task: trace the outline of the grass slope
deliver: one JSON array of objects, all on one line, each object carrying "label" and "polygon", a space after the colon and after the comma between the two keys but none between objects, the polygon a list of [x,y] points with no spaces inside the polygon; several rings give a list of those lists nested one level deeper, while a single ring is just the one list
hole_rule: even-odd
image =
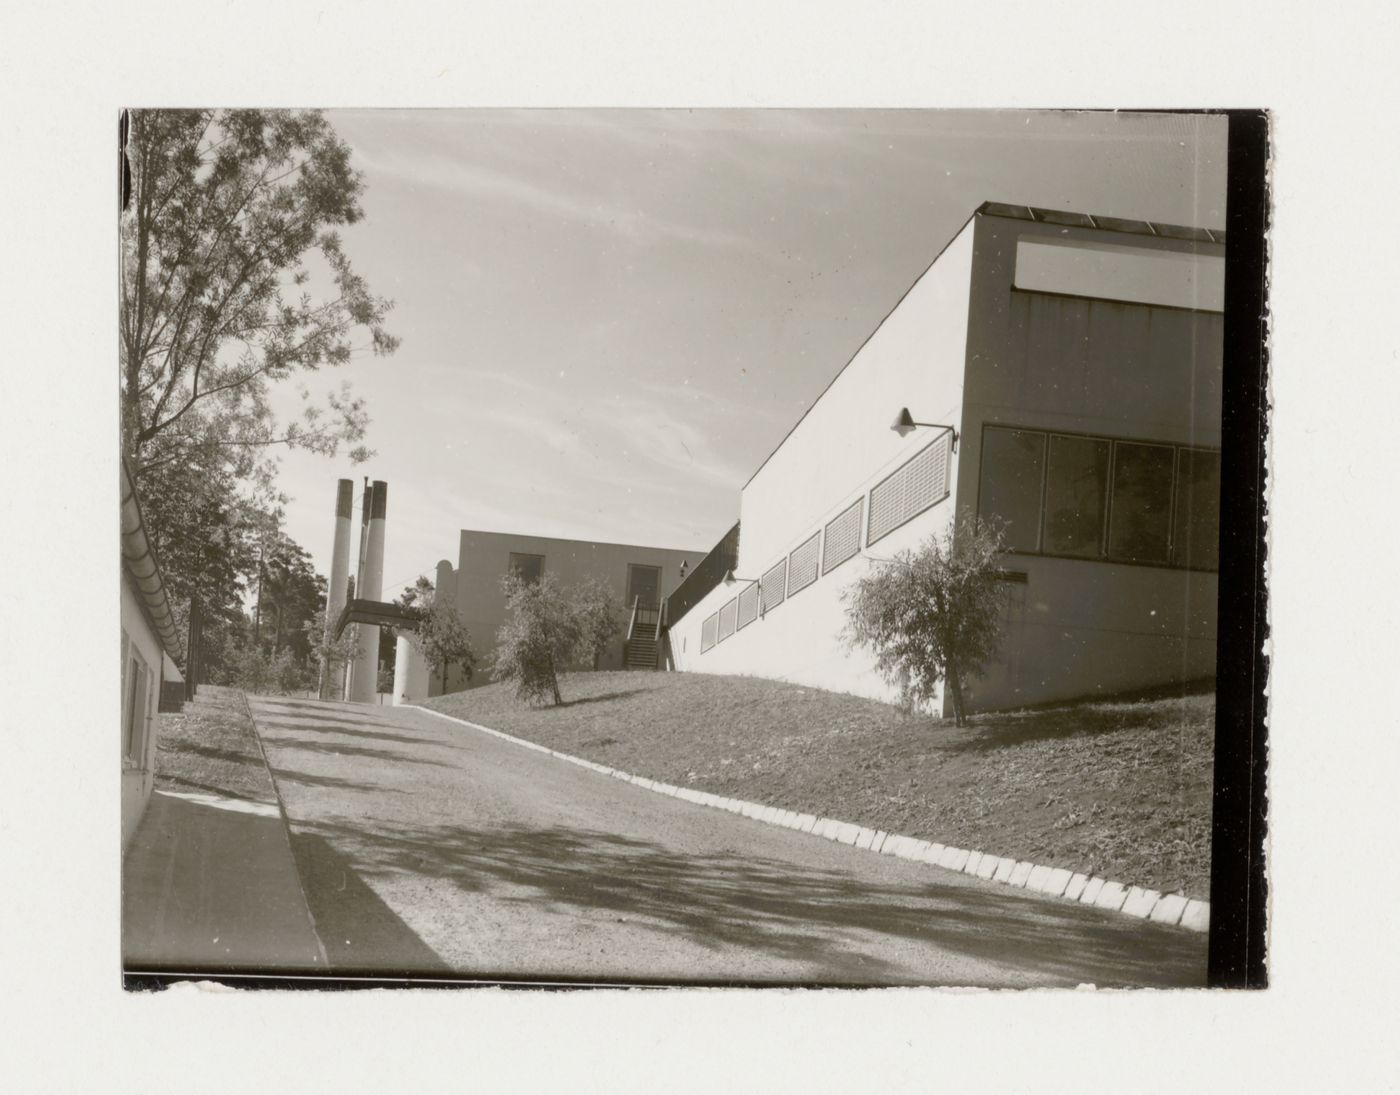
[{"label": "grass slope", "polygon": [[598,672],[563,677],[564,706],[535,708],[520,705],[509,686],[494,685],[430,700],[425,706],[645,777],[982,851],[1068,868],[1200,898],[1208,898],[1214,701],[1212,692],[1119,702],[1100,701],[973,717],[963,730],[938,719],[904,716],[896,707],[861,698],[760,678],[679,673]]},{"label": "grass slope", "polygon": [[230,688],[201,684],[194,700],[186,704],[180,714],[167,713],[159,714],[154,786],[172,792],[212,794],[266,803],[276,803],[276,795],[240,691]]}]

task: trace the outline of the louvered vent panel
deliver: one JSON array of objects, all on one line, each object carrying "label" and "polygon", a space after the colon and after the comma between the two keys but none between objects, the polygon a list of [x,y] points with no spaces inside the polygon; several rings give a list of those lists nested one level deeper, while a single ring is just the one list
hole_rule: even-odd
[{"label": "louvered vent panel", "polygon": [[737,600],[731,600],[722,607],[718,614],[718,640],[722,641],[730,637],[735,633],[736,623]]},{"label": "louvered vent panel", "polygon": [[874,488],[870,494],[870,513],[867,545],[873,543],[943,499],[947,495],[948,433],[938,438]]},{"label": "louvered vent panel", "polygon": [[740,595],[738,599],[737,620],[736,628],[741,629],[756,619],[759,605],[758,585],[750,584]]},{"label": "louvered vent panel", "polygon": [[716,644],[717,638],[718,614],[713,614],[702,623],[701,650],[703,654]]},{"label": "louvered vent panel", "polygon": [[858,552],[860,547],[861,522],[864,498],[858,499],[825,526],[822,560],[822,573],[826,574]]},{"label": "louvered vent panel", "polygon": [[788,597],[810,585],[817,580],[820,551],[821,534],[819,530],[791,553],[788,562]]},{"label": "louvered vent panel", "polygon": [[762,610],[766,613],[771,611],[785,599],[785,593],[787,561],[786,557],[763,574],[761,581],[761,587]]}]

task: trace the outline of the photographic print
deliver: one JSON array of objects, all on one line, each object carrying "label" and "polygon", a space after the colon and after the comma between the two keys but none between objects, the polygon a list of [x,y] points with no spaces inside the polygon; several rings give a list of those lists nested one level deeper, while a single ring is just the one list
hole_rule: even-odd
[{"label": "photographic print", "polygon": [[1220,642],[1229,554],[1257,532],[1231,533],[1226,319],[1230,118],[1215,112],[654,109],[650,110],[132,110],[122,118],[120,256],[123,971],[133,988],[194,976],[299,983],[787,986],[1206,987],[1211,936]]}]

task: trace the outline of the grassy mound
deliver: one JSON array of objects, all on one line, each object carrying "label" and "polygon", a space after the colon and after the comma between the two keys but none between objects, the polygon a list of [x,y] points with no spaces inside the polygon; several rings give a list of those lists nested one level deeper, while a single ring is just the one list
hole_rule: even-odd
[{"label": "grassy mound", "polygon": [[508,685],[494,685],[430,700],[427,706],[569,753],[654,779],[996,854],[1079,870],[1192,897],[1208,898],[1214,698],[1208,690],[1133,700],[1096,701],[972,717],[964,728],[867,699],[760,678],[679,673],[614,672],[573,674],[561,679],[564,706],[533,708],[521,705]]}]

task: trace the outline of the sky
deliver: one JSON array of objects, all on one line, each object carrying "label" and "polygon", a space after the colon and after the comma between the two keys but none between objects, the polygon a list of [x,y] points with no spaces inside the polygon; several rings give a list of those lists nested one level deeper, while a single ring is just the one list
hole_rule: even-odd
[{"label": "sky", "polygon": [[[311,378],[312,396],[346,381],[368,402],[372,459],[363,465],[297,452],[280,457],[287,532],[329,573],[336,479],[384,479],[389,485],[383,596],[389,599],[444,557],[455,563],[462,528],[674,547],[704,554],[737,519],[740,488],[979,204],[988,200],[1212,228],[1224,227],[1226,122],[1214,116],[1070,112],[873,110],[436,110],[328,111],[366,182],[363,220],[341,232],[351,261],[375,292],[395,300],[387,327],[403,341],[390,358],[365,356]],[[289,385],[273,403],[292,411],[299,397]]]}]

